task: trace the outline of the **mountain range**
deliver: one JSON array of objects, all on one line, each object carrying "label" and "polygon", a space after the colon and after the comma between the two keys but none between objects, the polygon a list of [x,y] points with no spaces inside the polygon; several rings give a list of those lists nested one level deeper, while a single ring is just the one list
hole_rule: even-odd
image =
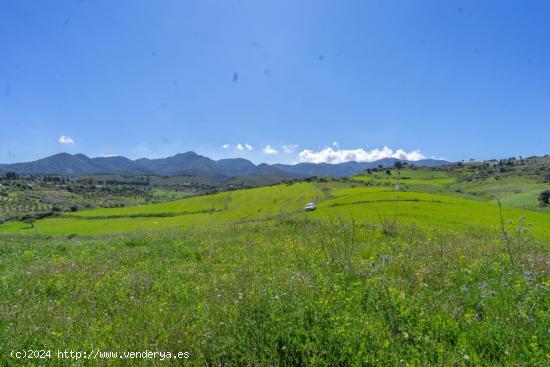
[{"label": "mountain range", "polygon": [[[354,175],[369,168],[381,167],[391,167],[398,160],[394,158],[386,158],[371,162],[349,162],[337,164],[318,163],[280,164],[269,165],[264,163],[257,165],[248,160],[240,158],[213,160],[207,157],[191,152],[177,154],[168,158],[152,159],[144,158],[133,160],[120,156],[90,158],[83,154],[74,154],[62,153],[30,162],[0,165],[0,173],[14,171],[21,175],[40,174],[75,176],[102,175],[108,174],[127,175],[184,176],[200,176],[219,182],[224,182],[232,178],[241,177],[271,177],[274,181],[278,180],[316,176],[323,176],[342,177]],[[436,166],[450,163],[443,160],[426,159],[417,161],[407,161],[418,166]]]}]

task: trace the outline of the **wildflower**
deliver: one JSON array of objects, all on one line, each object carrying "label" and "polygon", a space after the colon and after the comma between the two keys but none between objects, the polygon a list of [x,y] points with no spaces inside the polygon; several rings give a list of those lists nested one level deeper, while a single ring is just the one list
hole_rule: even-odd
[{"label": "wildflower", "polygon": [[390,255],[381,255],[380,258],[382,261],[386,263],[389,262],[390,257],[388,256]]},{"label": "wildflower", "polygon": [[465,286],[462,286],[460,289],[461,292],[463,293],[467,293],[469,292],[469,288]]},{"label": "wildflower", "polygon": [[490,296],[493,297],[497,296],[496,295],[496,291],[492,290],[490,292]]},{"label": "wildflower", "polygon": [[403,332],[403,335],[404,339],[408,339],[409,337],[408,333],[407,332]]},{"label": "wildflower", "polygon": [[462,357],[466,360],[470,360],[470,356],[466,354]]}]

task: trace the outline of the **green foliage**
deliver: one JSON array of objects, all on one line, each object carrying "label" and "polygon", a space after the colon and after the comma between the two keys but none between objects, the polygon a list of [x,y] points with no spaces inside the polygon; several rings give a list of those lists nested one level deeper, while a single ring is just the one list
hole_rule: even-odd
[{"label": "green foliage", "polygon": [[[347,180],[317,179],[259,188],[221,192],[148,205],[60,213],[46,210],[25,214],[32,222],[9,221],[0,225],[0,343],[0,365],[9,365],[9,350],[17,348],[139,350],[189,351],[191,365],[342,365],[548,365],[550,361],[550,275],[548,271],[550,230],[548,212],[513,208],[525,197],[535,201],[543,184],[530,176],[497,176],[493,178],[462,180],[462,172],[401,167],[403,191],[394,191],[395,178],[377,169]],[[9,190],[9,201],[38,189]],[[304,204],[314,200],[318,210],[304,213]],[[179,198],[168,192],[158,191],[167,198]],[[110,365],[124,365],[124,361],[112,360]],[[501,197],[500,208],[491,200]]]},{"label": "green foliage", "polygon": [[[302,213],[305,204],[312,201],[317,202],[317,211],[305,214],[310,219],[323,219],[340,218],[353,219],[367,223],[381,223],[386,220],[407,224],[415,224],[424,228],[454,229],[459,228],[475,228],[498,232],[500,227],[496,203],[454,197],[447,194],[439,194],[410,191],[395,191],[394,187],[378,186],[367,187],[344,182],[311,182],[223,192],[211,195],[205,195],[151,205],[69,212],[54,217],[37,220],[32,233],[53,234],[93,234],[161,230],[188,227],[199,227],[211,224],[216,224],[267,221],[281,216]],[[506,207],[506,201],[502,199],[504,218],[527,217],[534,226],[534,235],[541,237],[550,237],[550,227],[546,225],[549,214]],[[9,222],[0,226],[0,232],[12,232],[29,233],[28,227]],[[434,191],[439,190],[438,182],[446,178],[434,178]],[[411,178],[411,180],[428,182],[428,179]],[[454,196],[460,194],[453,191]]]},{"label": "green foliage", "polygon": [[7,173],[6,171],[5,178],[8,180],[14,180],[18,179],[19,176],[18,175],[15,171],[8,171]]},{"label": "green foliage", "polygon": [[29,228],[34,228],[35,218],[34,216],[30,215],[26,215],[21,218],[21,222],[28,224],[31,227],[26,227]]},{"label": "green foliage", "polygon": [[164,188],[155,187],[151,188],[147,185],[147,181],[137,181],[138,177],[125,179],[121,177],[105,176],[95,176],[69,180],[64,177],[52,176],[43,176],[45,177],[24,178],[13,181],[0,180],[0,215],[9,218],[16,218],[22,215],[34,215],[50,211],[76,211],[80,209],[89,209],[107,207],[124,207],[175,200],[190,196],[193,192],[184,190],[177,186],[178,182],[174,181],[175,188],[170,187]]},{"label": "green foliage", "polygon": [[[0,237],[0,324],[0,365],[11,363],[8,351],[22,347],[55,349],[150,350],[189,351],[191,365],[450,365],[545,365],[549,362],[550,278],[546,264],[550,259],[549,244],[511,234],[515,266],[510,265],[505,244],[499,237],[481,232],[423,231],[416,226],[401,225],[394,235],[388,237],[375,227],[345,220],[313,221],[303,217],[289,216],[273,222],[254,223],[95,238],[33,237]],[[112,360],[109,365],[124,365],[124,361]],[[164,365],[158,359],[148,365]]]}]

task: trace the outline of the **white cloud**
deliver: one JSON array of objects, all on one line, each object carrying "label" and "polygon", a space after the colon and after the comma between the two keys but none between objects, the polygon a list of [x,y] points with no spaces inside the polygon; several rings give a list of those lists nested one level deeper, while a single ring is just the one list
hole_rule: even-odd
[{"label": "white cloud", "polygon": [[247,143],[243,144],[240,143],[236,145],[235,146],[236,149],[242,151],[246,149],[246,150],[251,151],[253,149],[252,145],[251,145]]},{"label": "white cloud", "polygon": [[273,155],[278,154],[278,151],[269,145],[267,145],[262,149],[263,153]]},{"label": "white cloud", "polygon": [[338,150],[339,146],[339,143],[336,141],[334,141],[332,145],[336,147]]},{"label": "white cloud", "polygon": [[227,149],[231,146],[229,144],[225,144],[221,146],[223,147],[221,148],[226,149]]},{"label": "white cloud", "polygon": [[290,144],[288,145],[284,145],[283,147],[283,151],[286,153],[293,153],[294,150],[300,146],[296,144]]},{"label": "white cloud", "polygon": [[302,150],[299,154],[299,158],[301,162],[320,163],[327,163],[336,164],[350,161],[365,162],[374,161],[385,158],[394,158],[414,161],[426,158],[420,151],[416,150],[408,152],[401,149],[395,150],[395,151],[385,146],[381,149],[365,150],[361,148],[348,150],[336,148],[327,147],[317,152],[310,150]]},{"label": "white cloud", "polygon": [[58,142],[62,144],[74,144],[75,142],[71,137],[67,136],[60,136]]},{"label": "white cloud", "polygon": [[242,151],[244,150],[251,151],[253,148],[250,144],[246,143],[244,145],[240,143],[235,146],[237,150]]}]

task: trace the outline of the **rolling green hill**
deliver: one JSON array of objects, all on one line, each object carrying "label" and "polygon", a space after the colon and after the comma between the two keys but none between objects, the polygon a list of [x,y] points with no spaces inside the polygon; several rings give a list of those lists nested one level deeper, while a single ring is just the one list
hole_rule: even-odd
[{"label": "rolling green hill", "polygon": [[[467,180],[453,170],[402,170],[401,191],[395,191],[395,171],[366,173],[348,180],[323,179],[217,193],[140,206],[72,212],[27,223],[12,221],[0,224],[0,365],[12,365],[9,352],[23,346],[48,350],[125,351],[157,350],[189,353],[188,365],[249,365],[440,365],[444,366],[547,365],[550,360],[549,315],[550,212],[533,207],[532,195],[540,188],[537,178],[512,176],[497,179]],[[75,360],[49,359],[43,365],[73,365]],[[501,196],[503,221],[507,231],[503,236],[499,208],[493,197]],[[126,359],[100,360],[118,366],[128,365]],[[316,201],[316,211],[303,212],[305,203]],[[147,360],[146,365],[165,365],[167,361]]]},{"label": "rolling green hill", "polygon": [[[458,229],[466,227],[484,228],[493,232],[499,228],[500,218],[497,204],[490,199],[495,191],[501,193],[504,217],[511,229],[522,217],[533,226],[533,232],[542,236],[550,236],[550,213],[530,210],[534,205],[536,191],[531,185],[525,195],[531,195],[530,201],[517,200],[514,191],[510,189],[512,184],[529,185],[529,181],[506,179],[487,185],[457,183],[455,177],[441,171],[402,170],[401,175],[402,191],[393,189],[396,182],[395,171],[390,177],[381,171],[371,175],[354,177],[350,183],[334,182],[306,182],[223,192],[156,204],[123,208],[100,209],[67,213],[62,216],[38,220],[31,229],[27,223],[9,222],[0,226],[0,232],[56,234],[95,234],[170,229],[214,224],[263,221],[282,216],[297,215],[326,220],[344,218],[379,225],[389,220],[429,228]],[[477,195],[469,194],[469,199],[456,192],[455,186],[471,190],[483,188],[482,194]],[[318,202],[318,207],[315,212],[303,213],[304,204],[311,201]],[[524,209],[512,206],[523,206]]]}]

